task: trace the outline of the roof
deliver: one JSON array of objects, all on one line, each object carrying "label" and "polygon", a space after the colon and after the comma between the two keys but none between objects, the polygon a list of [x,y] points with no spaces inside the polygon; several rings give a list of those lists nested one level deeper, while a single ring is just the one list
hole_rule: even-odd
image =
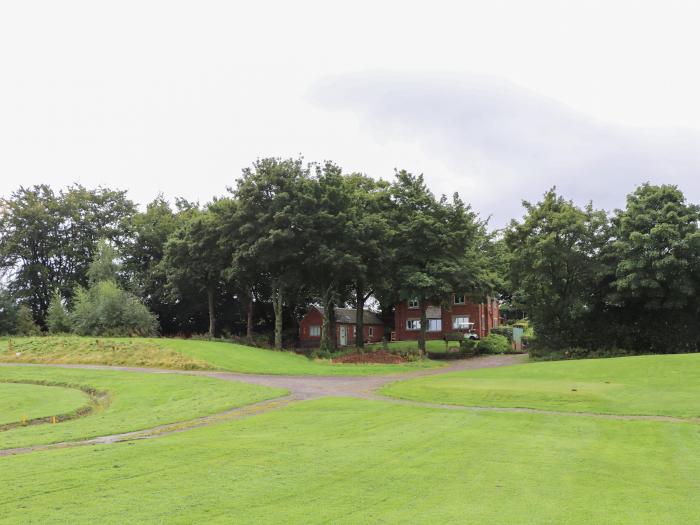
[{"label": "roof", "polygon": [[[352,308],[343,308],[335,307],[335,317],[337,323],[348,324],[356,324],[356,309]],[[363,323],[367,325],[372,324],[379,325],[383,324],[382,320],[377,316],[377,314],[369,310],[363,310]],[[323,315],[324,312],[324,307],[316,307]]]}]

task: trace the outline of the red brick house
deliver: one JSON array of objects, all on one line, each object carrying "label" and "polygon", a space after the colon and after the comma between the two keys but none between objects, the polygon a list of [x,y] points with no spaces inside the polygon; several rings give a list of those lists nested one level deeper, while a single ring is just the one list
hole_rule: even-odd
[{"label": "red brick house", "polygon": [[[312,307],[302,319],[300,323],[300,342],[302,347],[312,347],[320,345],[324,309],[320,307]],[[355,344],[356,328],[356,310],[352,308],[341,308],[335,307],[336,327],[336,339],[338,346],[349,346]],[[363,338],[365,342],[373,343],[381,342],[384,334],[384,324],[375,313],[364,309],[364,331]]]},{"label": "red brick house", "polygon": [[[499,325],[499,306],[497,300],[487,296],[480,303],[467,295],[458,293],[451,297],[450,305],[442,305],[438,303],[427,303],[427,311],[428,325],[426,335],[426,339],[442,339],[446,333],[461,332],[465,333],[472,332],[481,337],[488,335],[491,329]],[[414,340],[419,338],[421,313],[418,300],[414,299],[398,303],[395,307],[395,328],[394,339],[399,340]]]}]

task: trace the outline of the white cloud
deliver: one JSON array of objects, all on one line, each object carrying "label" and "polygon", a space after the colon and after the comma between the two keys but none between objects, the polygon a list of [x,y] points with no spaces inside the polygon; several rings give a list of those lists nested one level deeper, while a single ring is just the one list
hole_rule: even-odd
[{"label": "white cloud", "polygon": [[677,184],[691,197],[699,199],[700,192],[700,132],[665,129],[643,129],[607,124],[579,114],[560,103],[498,79],[477,76],[419,73],[374,72],[339,76],[319,83],[312,92],[311,98],[328,109],[348,111],[358,116],[366,134],[378,137],[412,137],[426,156],[437,158],[449,168],[447,173],[425,173],[426,178],[438,192],[460,191],[483,215],[493,214],[496,226],[519,213],[520,199],[535,199],[550,187],[556,185],[562,193],[580,203],[593,199],[595,205],[609,209],[623,204],[625,195],[645,181]]}]

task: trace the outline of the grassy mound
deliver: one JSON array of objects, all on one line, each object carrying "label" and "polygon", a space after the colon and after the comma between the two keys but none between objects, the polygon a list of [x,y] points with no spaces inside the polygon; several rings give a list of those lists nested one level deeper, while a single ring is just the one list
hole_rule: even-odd
[{"label": "grassy mound", "polygon": [[102,338],[70,336],[66,337],[44,337],[16,338],[0,340],[0,362],[55,363],[97,364],[174,369],[214,369],[242,373],[284,375],[349,376],[390,374],[443,365],[430,361],[421,361],[397,364],[363,364],[333,363],[329,360],[314,360],[289,352],[282,352],[223,342],[160,338]]},{"label": "grassy mound", "polygon": [[102,338],[69,336],[14,338],[0,342],[0,362],[15,362],[49,364],[100,364],[116,366],[133,366],[190,370],[212,368],[209,363],[163,347],[149,340],[139,338],[127,339]]}]

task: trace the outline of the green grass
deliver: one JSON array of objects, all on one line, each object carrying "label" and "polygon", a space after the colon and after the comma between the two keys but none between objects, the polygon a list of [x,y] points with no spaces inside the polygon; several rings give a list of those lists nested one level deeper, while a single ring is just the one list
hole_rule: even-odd
[{"label": "green grass", "polygon": [[428,360],[394,365],[386,364],[334,364],[327,360],[314,360],[289,352],[281,352],[223,342],[161,338],[155,339],[131,338],[101,338],[69,336],[65,337],[12,338],[11,348],[7,339],[0,341],[0,362],[22,362],[46,364],[55,363],[82,363],[177,369],[214,369],[252,374],[340,376],[378,375],[399,373],[419,369],[437,367],[443,364]]},{"label": "green grass", "polygon": [[379,375],[405,372],[425,368],[430,368],[443,365],[429,360],[412,362],[397,365],[381,364],[333,364],[327,360],[312,360],[306,357],[289,352],[279,352],[230,343],[193,340],[171,339],[154,339],[153,341],[165,348],[179,352],[188,357],[206,361],[216,368],[223,370],[255,374],[337,376]]},{"label": "green grass", "polygon": [[527,414],[490,413],[419,408],[372,401],[335,398],[304,402],[275,412],[155,439],[127,444],[56,450],[0,459],[0,521],[6,523],[349,523],[437,523],[558,524],[687,524],[700,522],[700,442],[697,425],[683,423],[637,422]]},{"label": "green grass", "polygon": [[623,358],[531,363],[500,368],[475,370],[414,379],[388,385],[382,390],[383,394],[413,400],[471,406],[522,407],[541,409],[619,414],[663,415],[685,417],[700,417],[700,354],[627,357]]},{"label": "green grass", "polygon": [[109,405],[104,409],[80,418],[55,424],[46,424],[16,428],[0,432],[0,449],[89,438],[97,436],[143,429],[166,423],[183,421],[286,394],[283,390],[200,377],[122,372],[67,369],[55,369],[39,367],[2,367],[0,369],[0,381],[46,381],[85,386],[109,393]]},{"label": "green grass", "polygon": [[71,413],[91,402],[89,396],[80,390],[62,387],[15,383],[6,383],[0,382],[0,425],[19,422],[24,418],[28,420],[38,418]]}]

